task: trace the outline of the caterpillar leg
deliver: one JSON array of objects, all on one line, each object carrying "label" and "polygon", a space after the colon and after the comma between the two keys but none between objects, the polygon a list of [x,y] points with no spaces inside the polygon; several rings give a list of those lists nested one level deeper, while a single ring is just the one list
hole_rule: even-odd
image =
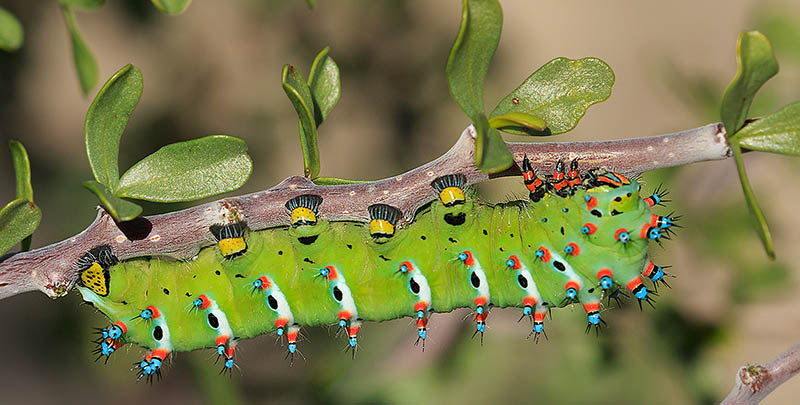
[{"label": "caterpillar leg", "polygon": [[594,327],[597,336],[599,333],[600,324],[607,326],[606,322],[602,318],[599,312],[600,302],[593,302],[584,304],[584,308],[587,313],[587,317],[588,323],[585,332],[587,334],[589,333],[592,327]]},{"label": "caterpillar leg", "polygon": [[145,378],[146,382],[151,383],[155,376],[159,381],[161,377],[161,370],[163,362],[164,362],[169,354],[169,351],[162,349],[156,349],[151,352],[147,353],[142,361],[135,363],[132,371],[137,371],[137,381],[139,381],[143,378]]},{"label": "caterpillar leg", "polygon": [[645,266],[641,274],[648,278],[653,282],[654,288],[657,292],[659,284],[663,284],[671,289],[671,286],[666,282],[665,277],[673,276],[663,270],[672,266],[657,266],[650,260],[649,259]]},{"label": "caterpillar leg", "polygon": [[626,287],[633,295],[637,299],[639,304],[640,310],[642,310],[642,303],[643,301],[650,305],[653,309],[654,307],[653,303],[655,302],[653,296],[657,295],[654,291],[649,291],[645,285],[644,285],[640,276],[636,276],[635,278],[627,283]]},{"label": "caterpillar leg", "polygon": [[221,369],[219,373],[221,375],[226,373],[230,376],[235,363],[234,360],[235,348],[238,342],[238,339],[222,335],[217,338],[215,342],[217,345],[217,359],[215,364],[221,359],[223,360]]},{"label": "caterpillar leg", "polygon": [[519,323],[523,318],[527,317],[531,320],[531,325],[533,325],[533,309],[536,304],[536,300],[532,297],[526,297],[523,301],[523,307],[522,314],[518,320]]},{"label": "caterpillar leg", "polygon": [[429,321],[428,308],[427,303],[420,301],[415,305],[416,317],[416,323],[418,330],[418,336],[415,345],[419,345],[420,341],[422,342],[422,350],[424,353],[425,345],[425,341],[427,338],[427,325]]},{"label": "caterpillar leg", "polygon": [[660,184],[651,195],[642,199],[651,207],[659,205],[664,206],[665,203],[672,202],[664,198],[670,193],[666,189],[665,191]]},{"label": "caterpillar leg", "polygon": [[127,331],[127,327],[122,321],[118,321],[103,328],[98,328],[95,333],[101,335],[94,341],[98,346],[93,350],[93,354],[97,355],[96,361],[105,356],[104,362],[107,363],[110,357],[118,348],[122,346],[121,338]]},{"label": "caterpillar leg", "polygon": [[348,345],[350,345],[346,348],[352,352],[353,359],[357,350],[358,345],[357,338],[358,330],[359,332],[361,326],[361,322],[357,320],[353,320],[347,329],[349,338],[348,341]]},{"label": "caterpillar leg", "polygon": [[537,306],[533,315],[533,326],[531,331],[528,336],[528,338],[534,336],[533,341],[538,344],[540,336],[544,336],[548,341],[549,339],[544,329],[544,320],[548,312],[548,308],[544,306]]},{"label": "caterpillar leg", "polygon": [[625,300],[623,299],[628,297],[627,293],[625,293],[625,291],[621,289],[617,289],[615,290],[609,294],[608,298],[607,305],[610,306],[610,301],[613,299],[616,303],[618,308],[621,308],[624,301]]},{"label": "caterpillar leg", "polygon": [[486,327],[486,319],[488,316],[488,311],[487,307],[488,299],[484,295],[474,299],[475,309],[475,315],[476,329],[472,335],[473,339],[479,332],[481,345],[483,345],[484,341],[484,334]]},{"label": "caterpillar leg", "polygon": [[300,326],[296,324],[292,324],[288,329],[287,334],[286,332],[288,350],[285,357],[289,358],[290,364],[293,364],[294,358],[295,353],[302,355],[297,348],[297,341],[299,336]]},{"label": "caterpillar leg", "polygon": [[[484,310],[478,313],[476,309],[475,319],[476,323],[476,329],[473,333],[472,337],[474,338],[480,332],[480,342],[482,347],[484,340],[484,334],[486,327],[486,319],[488,316],[488,311]],[[477,307],[482,309],[484,307]]]}]

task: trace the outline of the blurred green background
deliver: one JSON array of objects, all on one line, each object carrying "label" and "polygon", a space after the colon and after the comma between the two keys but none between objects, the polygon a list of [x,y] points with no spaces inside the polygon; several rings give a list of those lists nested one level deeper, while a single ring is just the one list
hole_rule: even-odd
[{"label": "blurred green background", "polygon": [[[138,347],[120,351],[105,365],[92,362],[90,328],[104,325],[104,318],[73,294],[55,302],[35,292],[0,301],[2,359],[0,386],[3,402],[47,403],[64,402],[129,404],[146,402],[347,403],[715,403],[728,392],[740,364],[766,361],[800,340],[800,300],[800,220],[795,206],[800,197],[799,160],[753,152],[744,159],[772,229],[779,260],[768,262],[749,220],[732,161],[705,163],[645,174],[646,190],[665,182],[674,201],[667,209],[684,216],[677,238],[651,250],[657,264],[673,266],[672,289],[661,290],[655,310],[640,311],[634,303],[603,314],[611,326],[598,337],[583,335],[585,316],[580,308],[555,311],[547,325],[550,342],[532,343],[517,310],[492,310],[485,346],[470,338],[472,326],[465,310],[433,316],[425,354],[413,345],[416,330],[409,318],[364,326],[355,360],[342,350],[345,344],[330,328],[307,328],[300,348],[307,357],[290,367],[273,335],[242,342],[237,360],[241,370],[230,379],[218,377],[212,351],[179,354],[166,366],[165,380],[152,386],[135,382],[129,367],[143,353]],[[123,170],[164,144],[222,132],[246,139],[255,162],[252,178],[238,193],[256,192],[302,171],[296,116],[280,85],[280,66],[290,62],[306,72],[316,52],[328,44],[342,72],[342,99],[320,129],[322,176],[375,179],[393,175],[430,161],[448,149],[469,122],[449,96],[443,69],[460,21],[460,1],[391,1],[319,0],[313,12],[300,0],[195,1],[182,16],[161,15],[147,1],[113,1],[95,12],[79,12],[77,16],[87,42],[99,60],[101,83],[127,62],[142,68],[145,92],[123,138],[120,163]],[[549,1],[504,1],[505,29],[485,89],[488,109],[538,67],[554,57],[597,56],[610,64],[618,77],[611,99],[590,109],[575,131],[552,139],[560,141],[638,137],[686,129],[717,121],[719,98],[735,71],[734,47],[737,34],[744,29],[760,29],[772,40],[782,71],[759,92],[752,115],[768,113],[800,97],[800,3],[764,0],[637,2],[625,1],[569,2]],[[79,184],[92,176],[84,152],[82,123],[92,96],[82,97],[72,64],[69,41],[55,1],[15,0],[0,4],[18,16],[26,29],[26,43],[19,52],[0,55],[0,140],[22,140],[31,156],[35,194],[45,216],[32,244],[37,247],[77,234],[94,219],[96,199]],[[526,195],[519,178],[485,183],[480,192],[495,201]],[[10,153],[0,151],[0,201],[11,201],[14,191]],[[800,394],[800,378],[784,384],[764,403],[789,403]],[[145,204],[146,215],[182,208],[180,204]]]}]

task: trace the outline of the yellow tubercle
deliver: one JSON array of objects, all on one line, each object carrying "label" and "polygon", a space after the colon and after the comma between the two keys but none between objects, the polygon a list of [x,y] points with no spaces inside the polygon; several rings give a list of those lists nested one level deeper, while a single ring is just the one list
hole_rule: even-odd
[{"label": "yellow tubercle", "polygon": [[295,226],[304,224],[314,225],[317,221],[316,215],[313,210],[303,207],[298,207],[291,211],[291,223]]},{"label": "yellow tubercle", "polygon": [[220,250],[222,256],[229,259],[244,253],[247,248],[244,238],[238,237],[240,238],[230,238],[222,239],[218,242],[218,246]]},{"label": "yellow tubercle", "polygon": [[465,202],[465,197],[464,193],[462,189],[458,187],[447,187],[442,190],[440,194],[440,198],[444,205],[449,207],[453,205]]},{"label": "yellow tubercle", "polygon": [[371,236],[372,235],[380,234],[385,235],[390,235],[390,236],[394,234],[394,227],[389,221],[382,219],[374,219],[370,221],[369,227]]}]

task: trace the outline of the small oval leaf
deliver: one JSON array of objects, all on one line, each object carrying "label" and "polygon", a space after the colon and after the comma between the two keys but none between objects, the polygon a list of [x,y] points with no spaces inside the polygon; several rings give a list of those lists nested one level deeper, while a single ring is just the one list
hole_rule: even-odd
[{"label": "small oval leaf", "polygon": [[23,199],[30,202],[33,202],[33,192],[31,183],[30,164],[27,152],[22,144],[17,141],[10,141],[9,146],[11,151],[16,177],[16,199]]},{"label": "small oval leaf", "polygon": [[88,94],[98,81],[99,69],[97,61],[85,42],[78,28],[74,13],[70,7],[62,7],[62,12],[70,35],[72,46],[73,58],[81,87],[84,94]]},{"label": "small oval leaf", "polygon": [[128,122],[129,117],[137,105],[142,93],[142,75],[138,68],[129,64],[122,68],[110,78],[96,96],[87,113],[84,125],[86,149],[89,163],[95,178],[98,182],[105,185],[111,190],[115,190],[119,180],[118,161],[118,155],[121,136]]},{"label": "small oval leaf", "polygon": [[82,182],[83,186],[97,196],[106,211],[118,222],[130,221],[140,215],[142,211],[142,207],[137,204],[121,199],[113,195],[109,189],[105,185],[93,180]]},{"label": "small oval leaf", "polygon": [[543,119],[526,113],[518,112],[510,112],[505,114],[489,119],[489,125],[493,128],[495,128],[505,132],[527,134],[527,131],[531,130],[540,133],[546,129],[547,125]]},{"label": "small oval leaf", "polygon": [[746,125],[733,136],[743,148],[760,151],[800,156],[800,101],[787,106],[772,114],[763,117]]},{"label": "small oval leaf", "polygon": [[152,0],[152,2],[157,9],[164,13],[171,14],[179,14],[185,11],[189,5],[192,0]]},{"label": "small oval leaf", "polygon": [[240,187],[248,180],[252,167],[252,161],[246,152],[248,146],[240,139],[225,135],[214,135],[198,139],[174,143],[163,147],[135,164],[121,177],[118,188],[115,193],[118,197],[127,197],[151,201],[165,202],[190,201],[231,191]]},{"label": "small oval leaf", "polygon": [[572,130],[584,115],[589,106],[606,100],[610,95],[615,79],[612,69],[602,60],[595,58],[586,58],[575,60],[561,57],[551,60],[532,74],[518,87],[503,99],[492,112],[490,116],[494,118],[513,112],[519,112],[542,118],[547,124],[547,128],[542,131],[531,129],[517,131],[511,130],[507,132],[523,135],[535,135],[542,136],[560,134]]},{"label": "small oval leaf", "polygon": [[498,130],[490,127],[485,115],[480,114],[475,122],[474,128],[476,132],[475,147],[475,164],[481,171],[491,174],[501,172],[509,168],[513,163],[513,155],[508,149]]},{"label": "small oval leaf", "polygon": [[752,101],[759,88],[767,81],[778,72],[778,64],[768,39],[758,31],[741,32],[738,38],[736,46],[737,54],[737,73],[724,94],[721,106],[721,120],[729,137],[737,132],[745,122]]},{"label": "small oval leaf", "polygon": [[16,17],[5,9],[0,8],[0,49],[7,51],[14,51],[20,48],[24,40],[24,34],[22,25]]},{"label": "small oval leaf", "polygon": [[328,57],[329,47],[326,47],[318,54],[313,63],[309,73],[308,84],[314,104],[315,120],[316,126],[319,127],[339,100],[341,91],[340,76],[339,68],[331,57]]},{"label": "small oval leaf", "polygon": [[446,73],[450,92],[456,102],[467,115],[475,122],[480,114],[485,114],[483,98],[483,87],[490,62],[498,45],[503,21],[502,10],[499,3],[495,0],[462,0],[463,7],[459,32],[450,52],[446,67]]},{"label": "small oval leaf", "polygon": [[290,65],[285,65],[282,71],[282,75],[281,79],[283,88],[295,109],[298,115],[301,146],[304,160],[304,174],[306,177],[313,178],[319,174],[319,155],[316,126],[314,118],[315,114],[314,105],[309,86],[304,80],[299,71]]},{"label": "small oval leaf", "polygon": [[0,212],[0,255],[6,252],[18,243],[32,234],[38,226],[41,219],[41,212],[38,206],[31,202],[23,199],[16,199],[5,206]]}]

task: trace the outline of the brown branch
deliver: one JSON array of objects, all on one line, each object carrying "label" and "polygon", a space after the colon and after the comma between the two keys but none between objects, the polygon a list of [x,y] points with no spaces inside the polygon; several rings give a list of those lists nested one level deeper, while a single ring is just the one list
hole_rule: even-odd
[{"label": "brown branch", "polygon": [[[213,238],[208,228],[214,224],[224,223],[232,217],[245,220],[249,228],[254,230],[287,225],[288,217],[284,203],[298,194],[313,193],[324,197],[318,213],[321,218],[334,221],[368,221],[367,206],[377,203],[387,203],[403,211],[402,225],[411,221],[416,210],[437,197],[430,184],[436,177],[451,173],[464,173],[470,185],[490,179],[473,165],[474,131],[469,126],[450,150],[434,161],[394,177],[361,184],[320,186],[303,177],[290,177],[271,189],[247,195],[225,199],[175,212],[147,217],[141,217],[129,222],[118,224],[102,209],[93,223],[81,233],[69,239],[34,250],[13,255],[0,263],[0,299],[28,291],[39,290],[53,298],[65,295],[77,279],[75,263],[86,252],[97,245],[110,245],[119,259],[146,256],[158,256],[189,260],[203,247],[212,244]],[[637,174],[648,170],[710,160],[724,159],[730,156],[722,124],[711,124],[706,126],[676,133],[644,138],[594,142],[546,143],[507,143],[519,166],[525,154],[530,158],[535,169],[542,173],[550,173],[557,159],[578,159],[583,167],[601,167],[627,174]],[[519,169],[513,165],[508,171],[491,176],[498,177],[520,175]]]},{"label": "brown branch", "polygon": [[725,405],[742,404],[757,404],[781,384],[800,372],[800,344],[797,344],[771,361],[763,364],[743,366],[737,372],[734,386],[726,398],[721,402]]}]

